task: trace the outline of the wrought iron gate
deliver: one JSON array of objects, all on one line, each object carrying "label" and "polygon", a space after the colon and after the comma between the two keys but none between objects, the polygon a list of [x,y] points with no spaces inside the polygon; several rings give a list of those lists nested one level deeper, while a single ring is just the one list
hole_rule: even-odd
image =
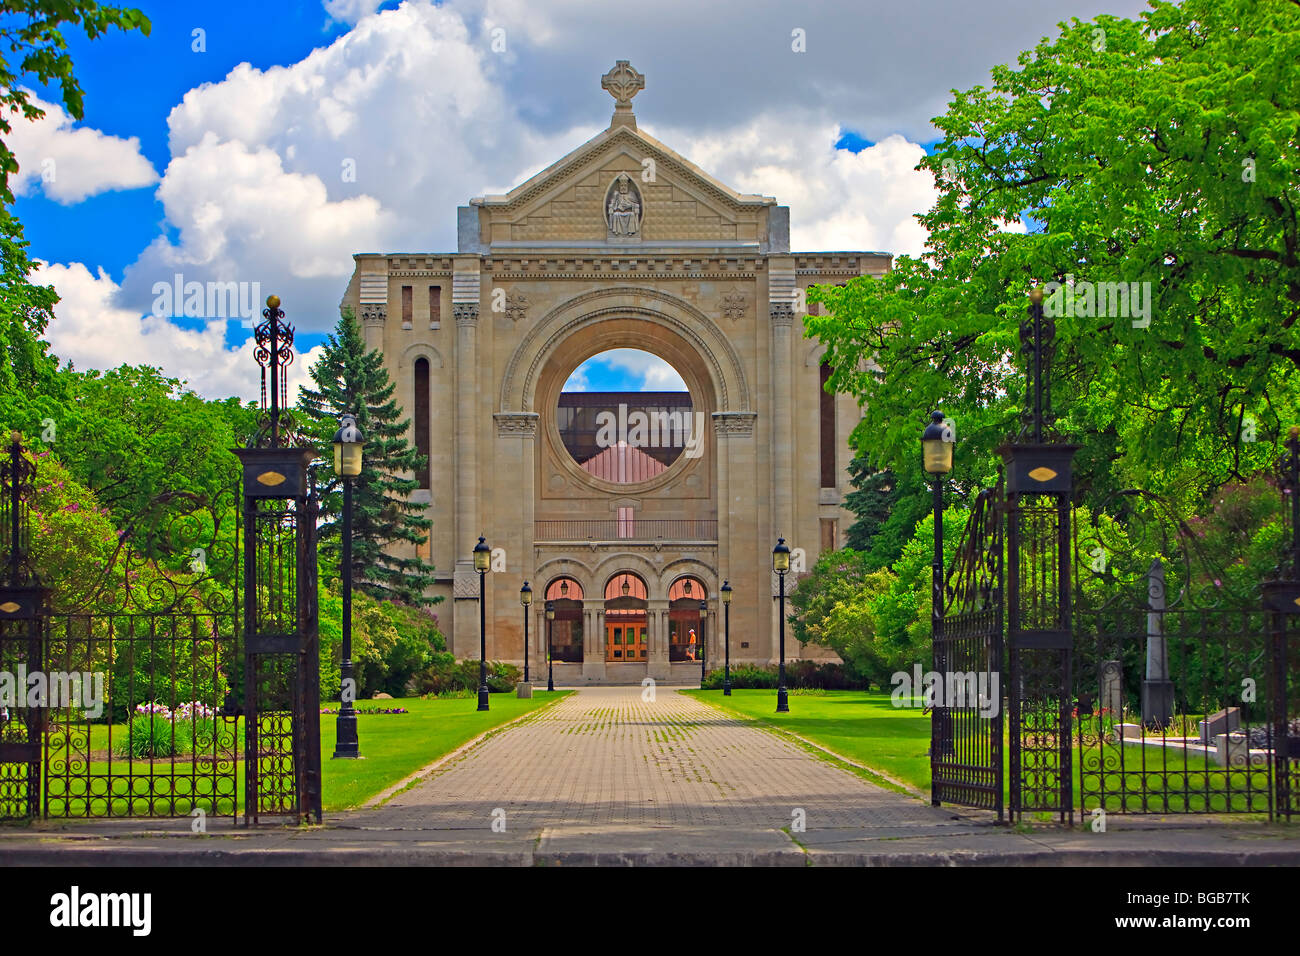
[{"label": "wrought iron gate", "polygon": [[44,590],[34,564],[29,515],[38,467],[16,433],[0,466],[0,691],[19,691],[16,702],[0,702],[0,819],[51,817],[238,815],[241,756],[245,824],[270,816],[321,821],[321,785],[316,574],[317,500],[308,477],[314,449],[288,446],[292,423],[285,409],[283,368],[292,360],[292,329],[273,296],[255,333],[263,376],[263,426],[253,448],[237,451],[243,467],[243,491],[211,501],[184,492],[160,495],[123,530],[98,578],[77,595]]},{"label": "wrought iron gate", "polygon": [[[1259,814],[1289,819],[1300,811],[1300,627],[1300,428],[1292,428],[1278,472],[1290,537],[1288,553],[1268,581],[1244,585],[1246,593],[1230,593],[1216,556],[1205,554],[1196,534],[1159,497],[1137,489],[1120,492],[1090,512],[1073,503],[1072,458],[1078,447],[1053,439],[1046,367],[1052,355],[1054,328],[1036,301],[1020,331],[1029,374],[1022,430],[1002,448],[1006,487],[980,493],[948,581],[949,614],[934,623],[933,654],[937,675],[1001,671],[1005,629],[1008,805],[1013,820],[1027,813],[1054,814],[1063,822],[1111,813]],[[931,727],[932,802],[995,809],[1002,818],[1002,722],[947,700],[936,702]]]},{"label": "wrought iron gate", "polygon": [[944,606],[947,612],[936,624],[933,644],[934,692],[931,748],[932,804],[944,803],[994,810],[1003,819],[1003,716],[1001,682],[1003,655],[1001,481],[995,487],[980,492],[960,543],[957,558],[946,585]]}]

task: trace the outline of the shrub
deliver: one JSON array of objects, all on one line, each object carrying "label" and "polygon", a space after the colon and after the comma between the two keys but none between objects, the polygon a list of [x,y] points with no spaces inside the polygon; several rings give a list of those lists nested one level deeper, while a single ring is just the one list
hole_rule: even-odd
[{"label": "shrub", "polygon": [[[865,689],[869,686],[867,681],[853,673],[851,669],[840,663],[799,660],[786,663],[786,687],[791,690],[811,690],[818,691],[848,689]],[[758,667],[750,665],[738,665],[731,668],[731,682],[734,689],[774,689],[778,686],[779,674],[777,667]],[[704,689],[721,689],[724,682],[724,668],[716,668],[706,674],[702,685]]]},{"label": "shrub", "polygon": [[184,747],[188,740],[188,734],[182,735],[182,728],[177,726],[163,713],[146,712],[133,715],[129,723],[129,734],[119,741],[115,749],[118,756],[126,756],[143,759],[170,757],[184,752]]}]

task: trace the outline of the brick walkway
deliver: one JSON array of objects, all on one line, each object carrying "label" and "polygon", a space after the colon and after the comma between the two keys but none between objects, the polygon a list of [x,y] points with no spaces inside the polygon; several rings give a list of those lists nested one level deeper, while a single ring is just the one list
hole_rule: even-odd
[{"label": "brick walkway", "polygon": [[452,830],[491,829],[494,811],[503,811],[509,830],[540,832],[543,828],[626,827],[638,829],[668,827],[774,830],[790,826],[801,808],[809,831],[833,828],[908,828],[951,825],[953,812],[935,809],[912,797],[883,789],[804,751],[795,744],[670,689],[659,688],[654,701],[643,701],[641,687],[587,688],[480,744],[378,809],[350,814],[343,825],[389,829]]}]

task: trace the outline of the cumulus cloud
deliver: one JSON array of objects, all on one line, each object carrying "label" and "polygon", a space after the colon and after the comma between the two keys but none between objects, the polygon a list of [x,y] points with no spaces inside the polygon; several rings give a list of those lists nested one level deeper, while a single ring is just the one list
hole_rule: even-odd
[{"label": "cumulus cloud", "polygon": [[[196,329],[181,328],[169,319],[114,305],[119,288],[101,268],[95,276],[82,262],[42,264],[32,275],[33,283],[53,286],[60,297],[47,336],[60,361],[71,361],[77,369],[109,369],[123,364],[159,366],[170,376],[185,380],[190,388],[206,398],[221,399],[234,395],[246,400],[259,398],[259,383],[252,355],[252,336],[235,348],[226,347],[226,320],[209,320]],[[290,367],[288,382],[290,401],[295,401],[299,386],[309,381],[307,370],[322,352],[319,347],[304,354]]]},{"label": "cumulus cloud", "polygon": [[686,385],[678,372],[664,360],[653,354],[637,349],[620,348],[608,350],[588,359],[576,368],[564,385],[563,390],[569,392],[592,390],[590,380],[593,373],[603,369],[602,379],[616,378],[616,384],[605,386],[601,390],[626,391],[686,391]]},{"label": "cumulus cloud", "polygon": [[[871,9],[842,0],[793,11],[770,0],[666,1],[629,31],[625,6],[558,0],[542,5],[522,0],[407,0],[390,10],[374,0],[324,0],[324,10],[353,29],[295,63],[258,70],[246,63],[188,92],[168,116],[170,160],[157,192],[168,227],[128,269],[110,305],[138,315],[148,312],[154,284],[182,273],[185,281],[256,282],[282,297],[291,321],[305,332],[331,328],[357,252],[451,252],[456,248],[456,207],[477,194],[505,192],[603,129],[612,106],[597,79],[618,58],[626,58],[647,75],[647,88],[634,102],[641,127],[739,191],[769,194],[792,208],[792,248],[809,251],[858,249],[919,254],[926,236],[915,216],[933,205],[932,177],[915,169],[952,88],[985,82],[988,68],[1031,46],[1065,14],[1137,13],[1144,0],[1025,0],[1014,17],[951,0]],[[875,141],[857,154],[833,148],[846,129]],[[791,51],[791,30],[805,30],[808,53]]]},{"label": "cumulus cloud", "polygon": [[323,0],[323,7],[330,18],[344,23],[355,24],[363,18],[376,12],[385,0]]},{"label": "cumulus cloud", "polygon": [[59,106],[30,95],[31,103],[46,112],[43,118],[31,122],[16,116],[11,119],[12,131],[5,141],[19,162],[19,171],[10,181],[16,195],[31,195],[41,189],[47,197],[65,205],[73,204],[105,191],[140,188],[157,182],[159,178],[151,163],[142,155],[138,137],[119,138],[88,127],[74,127],[72,118]]}]

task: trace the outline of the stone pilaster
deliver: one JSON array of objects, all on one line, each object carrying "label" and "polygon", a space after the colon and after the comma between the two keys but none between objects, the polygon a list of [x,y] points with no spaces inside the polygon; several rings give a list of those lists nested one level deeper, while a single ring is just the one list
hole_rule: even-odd
[{"label": "stone pilaster", "polygon": [[605,680],[605,651],[604,610],[600,608],[584,608],[583,675],[584,680]]},{"label": "stone pilaster", "polygon": [[657,681],[665,681],[671,677],[671,667],[669,659],[668,604],[666,599],[648,601],[647,622],[650,645],[647,666],[647,676]]},{"label": "stone pilaster", "polygon": [[[481,414],[483,393],[478,355],[478,273],[457,271],[453,277],[453,312],[457,328],[454,440],[456,469],[452,478],[455,489],[455,548],[453,644],[457,657],[476,655],[478,650],[469,646],[477,640],[477,608],[462,596],[463,583],[473,579],[472,550],[479,535],[489,533],[482,523],[480,511],[478,433],[482,420]],[[472,635],[470,642],[464,639],[465,634]]]}]

